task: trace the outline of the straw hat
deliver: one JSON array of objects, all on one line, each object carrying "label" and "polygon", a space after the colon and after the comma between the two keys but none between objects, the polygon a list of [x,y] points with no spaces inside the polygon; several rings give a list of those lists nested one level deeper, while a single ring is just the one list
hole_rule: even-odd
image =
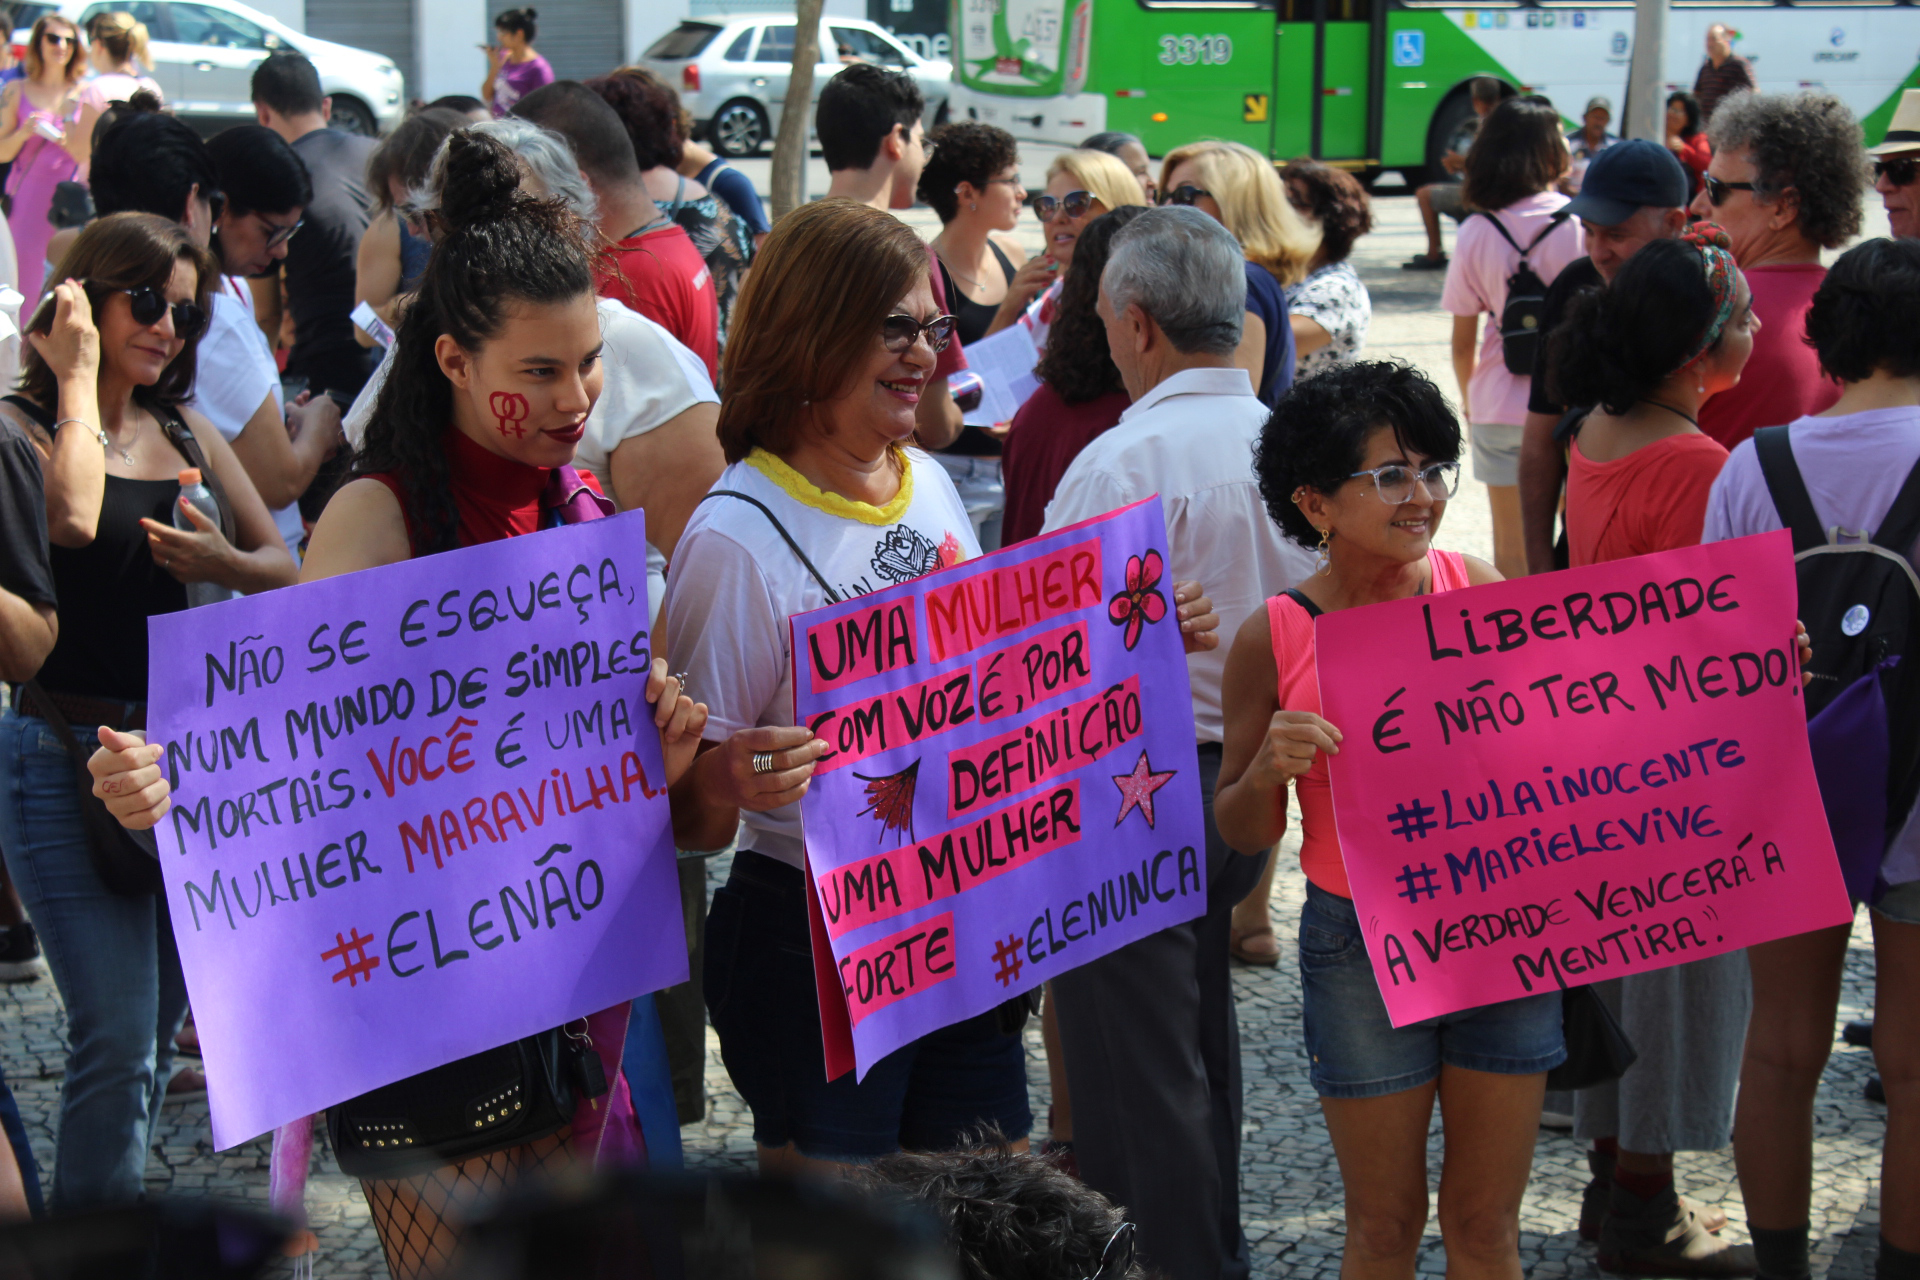
[{"label": "straw hat", "polygon": [[1908,89],[1903,92],[1901,100],[1894,114],[1882,143],[1868,149],[1868,154],[1876,156],[1896,155],[1911,152],[1920,153],[1920,89]]}]

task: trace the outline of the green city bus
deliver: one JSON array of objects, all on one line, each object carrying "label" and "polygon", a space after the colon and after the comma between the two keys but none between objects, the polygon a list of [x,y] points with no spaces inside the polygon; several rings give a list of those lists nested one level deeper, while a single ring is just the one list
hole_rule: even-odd
[{"label": "green city bus", "polygon": [[[1397,168],[1413,182],[1434,171],[1447,142],[1470,112],[1466,84],[1477,75],[1496,76],[1514,91],[1546,93],[1572,122],[1595,95],[1623,106],[1635,27],[1632,0],[1510,0],[1471,7],[1438,0],[951,0],[952,118],[992,122],[1024,139],[1070,145],[1102,129],[1134,132],[1156,156],[1192,139],[1211,137],[1241,141],[1277,159],[1308,154],[1368,172]],[[1840,95],[1864,122],[1870,143],[1883,136],[1901,89],[1920,86],[1920,10],[1911,2],[1675,0],[1668,15],[1665,79],[1672,88],[1692,88],[1708,26],[1719,21],[1736,31],[1735,50],[1751,60],[1763,92],[1822,86]]]}]

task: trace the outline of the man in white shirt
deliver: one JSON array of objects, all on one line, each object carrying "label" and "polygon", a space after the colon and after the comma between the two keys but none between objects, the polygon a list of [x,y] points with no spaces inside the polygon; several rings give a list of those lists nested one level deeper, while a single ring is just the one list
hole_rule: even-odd
[{"label": "man in white shirt", "polygon": [[[1224,647],[1188,655],[1207,824],[1208,912],[1199,919],[1161,931],[1052,981],[1074,1110],[1075,1150],[1082,1179],[1128,1209],[1137,1224],[1144,1264],[1179,1280],[1242,1280],[1250,1273],[1247,1246],[1239,1219],[1240,1064],[1227,949],[1232,907],[1259,878],[1263,860],[1235,855],[1220,839],[1212,821],[1212,796],[1221,760]],[[1196,209],[1168,206],[1143,213],[1115,236],[1098,301],[1113,359],[1134,402],[1116,426],[1091,443],[1068,468],[1046,513],[1049,532],[1159,493],[1169,533],[1169,577],[1201,580],[1228,636],[1258,607],[1311,573],[1311,556],[1285,539],[1266,514],[1251,463],[1252,448],[1268,416],[1245,372],[1234,364],[1245,308],[1244,255],[1229,231]]]}]

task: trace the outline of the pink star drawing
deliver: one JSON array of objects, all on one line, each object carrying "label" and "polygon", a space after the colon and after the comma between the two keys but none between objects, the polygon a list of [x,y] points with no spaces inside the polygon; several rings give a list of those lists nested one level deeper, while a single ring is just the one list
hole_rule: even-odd
[{"label": "pink star drawing", "polygon": [[1138,808],[1151,828],[1155,825],[1153,794],[1174,777],[1177,771],[1158,773],[1152,771],[1146,750],[1142,750],[1132,772],[1126,775],[1110,775],[1123,796],[1122,806],[1115,821],[1116,828],[1134,808]]}]

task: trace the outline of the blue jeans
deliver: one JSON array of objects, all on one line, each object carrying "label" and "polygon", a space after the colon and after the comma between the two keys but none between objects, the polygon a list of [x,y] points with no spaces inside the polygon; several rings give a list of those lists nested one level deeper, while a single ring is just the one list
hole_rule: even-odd
[{"label": "blue jeans", "polygon": [[[45,721],[9,710],[0,716],[0,842],[13,882],[39,935],[50,969],[67,1009],[69,1045],[49,1209],[56,1215],[140,1198],[150,1139],[174,1058],[173,1038],[184,1020],[188,999],[164,895],[127,897],[108,891],[93,869],[71,760]],[[74,727],[85,744],[95,741],[95,728]]]}]

